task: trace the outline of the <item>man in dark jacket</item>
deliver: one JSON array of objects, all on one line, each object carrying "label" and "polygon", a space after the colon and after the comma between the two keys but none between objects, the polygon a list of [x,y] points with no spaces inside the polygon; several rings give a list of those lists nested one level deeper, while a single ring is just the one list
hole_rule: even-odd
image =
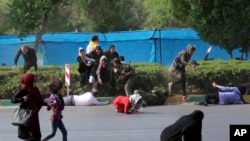
[{"label": "man in dark jacket", "polygon": [[103,54],[107,57],[107,63],[110,65],[111,64],[113,59],[115,58],[119,58],[119,54],[116,52],[116,48],[115,45],[110,45],[109,48],[110,49]]},{"label": "man in dark jacket", "polygon": [[203,112],[199,110],[196,110],[191,113],[192,114],[182,116],[180,119],[179,119],[173,124],[167,127],[161,132],[160,139],[162,141],[202,141],[202,121],[204,117],[204,113]]},{"label": "man in dark jacket", "polygon": [[36,72],[37,70],[37,60],[36,51],[32,48],[28,47],[27,45],[23,45],[18,51],[14,59],[14,64],[13,69],[17,67],[17,63],[20,56],[21,55],[22,55],[24,59],[23,72],[24,73],[26,73],[28,69],[29,70],[33,65]]}]

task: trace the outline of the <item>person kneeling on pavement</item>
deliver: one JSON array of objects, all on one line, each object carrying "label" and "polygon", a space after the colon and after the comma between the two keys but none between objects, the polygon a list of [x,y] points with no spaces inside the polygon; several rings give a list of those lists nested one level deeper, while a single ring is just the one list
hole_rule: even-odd
[{"label": "person kneeling on pavement", "polygon": [[143,99],[142,98],[139,94],[134,94],[129,96],[118,96],[114,99],[113,104],[113,105],[118,113],[125,113],[127,114],[138,113],[141,107]]}]

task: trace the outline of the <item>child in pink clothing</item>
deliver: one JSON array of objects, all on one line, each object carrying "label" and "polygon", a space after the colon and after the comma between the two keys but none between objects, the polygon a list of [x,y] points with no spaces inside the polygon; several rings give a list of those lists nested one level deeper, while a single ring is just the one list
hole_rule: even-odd
[{"label": "child in pink clothing", "polygon": [[67,131],[65,127],[63,122],[62,121],[63,115],[62,117],[62,112],[64,109],[64,105],[65,107],[64,101],[62,96],[64,92],[63,85],[64,84],[60,81],[57,80],[52,82],[49,84],[50,92],[51,90],[51,95],[48,101],[48,110],[52,110],[50,118],[52,125],[52,129],[51,134],[50,134],[43,139],[42,141],[46,141],[54,137],[56,133],[58,127],[61,131],[63,136],[63,141],[67,141]]}]

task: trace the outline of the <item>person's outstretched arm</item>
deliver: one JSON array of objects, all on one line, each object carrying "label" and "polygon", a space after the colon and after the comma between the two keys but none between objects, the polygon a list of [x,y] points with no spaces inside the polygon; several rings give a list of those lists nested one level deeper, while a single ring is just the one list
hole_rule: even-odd
[{"label": "person's outstretched arm", "polygon": [[230,92],[234,91],[238,89],[237,87],[230,87],[219,85],[218,85],[214,82],[213,81],[212,85],[214,88],[218,88],[219,90],[224,91]]}]

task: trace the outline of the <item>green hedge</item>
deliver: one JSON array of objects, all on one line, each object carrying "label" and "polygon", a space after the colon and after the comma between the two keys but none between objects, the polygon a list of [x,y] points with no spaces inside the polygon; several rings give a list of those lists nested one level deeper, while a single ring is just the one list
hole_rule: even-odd
[{"label": "green hedge", "polygon": [[[166,86],[166,82],[163,77],[159,75],[164,75],[163,70],[167,70],[164,66],[156,64],[146,63],[131,64],[135,67],[137,76],[136,79],[136,83],[134,87],[136,89],[141,89],[147,91],[154,89],[159,88],[159,86]],[[20,84],[20,79],[22,75],[22,68],[20,67],[14,70],[9,67],[0,67],[0,81],[0,99],[9,99],[15,92],[19,88]],[[49,81],[56,78],[64,81],[65,71],[64,66],[50,65],[52,66],[45,66],[39,67],[37,72],[34,72],[31,68],[30,72],[37,74],[38,78],[37,84],[42,94],[49,95],[49,92],[47,86]],[[77,64],[72,64],[70,67],[70,93],[77,94],[87,91],[91,90],[92,86],[91,84],[87,85],[83,87],[80,87],[79,78],[79,74],[77,71]],[[123,88],[119,90],[115,91],[108,85],[106,85],[99,87],[102,95],[103,96],[114,96],[122,92],[123,92]],[[161,79],[161,83],[157,82]]]},{"label": "green hedge", "polygon": [[250,82],[250,61],[245,61],[233,60],[229,61],[217,60],[212,60],[210,61],[205,61],[199,62],[200,65],[195,68],[189,67],[187,69],[187,80],[188,86],[194,90],[197,90],[200,94],[201,92],[208,93],[213,92],[215,89],[212,88],[211,85],[212,82],[216,82],[219,84],[226,85],[229,83],[231,83],[235,85],[239,85],[242,83]]},{"label": "green hedge", "polygon": [[[214,91],[211,86],[211,82],[215,81],[219,84],[227,84],[229,81],[235,84],[239,84],[243,82],[250,82],[250,61],[240,61],[234,60],[230,61],[214,60],[212,61],[203,61],[199,62],[200,65],[195,68],[187,67],[186,71],[187,75],[187,93],[209,93]],[[132,63],[131,65],[135,68],[136,74],[136,82],[133,89],[138,89],[146,91],[150,91],[154,89],[167,91],[167,83],[169,79],[170,74],[168,72],[166,67],[162,65],[151,63]],[[10,67],[2,66],[0,69],[0,99],[9,99],[13,94],[19,87],[20,83],[20,79],[22,74],[22,68],[20,67],[14,70]],[[64,81],[65,70],[64,66],[50,65],[52,66],[45,66],[39,67],[37,72],[35,72],[31,69],[30,71],[38,75],[38,86],[42,94],[47,95],[49,94],[47,86],[48,82],[52,79],[56,78]],[[79,80],[79,75],[77,71],[77,64],[72,64],[70,71],[71,82],[70,89],[70,93],[78,94],[90,90],[92,86],[87,84],[85,87],[80,87]],[[100,86],[100,90],[103,96],[113,96],[118,94],[124,90],[122,89],[115,91],[108,85]],[[174,93],[180,93],[180,86],[177,86]]]}]

